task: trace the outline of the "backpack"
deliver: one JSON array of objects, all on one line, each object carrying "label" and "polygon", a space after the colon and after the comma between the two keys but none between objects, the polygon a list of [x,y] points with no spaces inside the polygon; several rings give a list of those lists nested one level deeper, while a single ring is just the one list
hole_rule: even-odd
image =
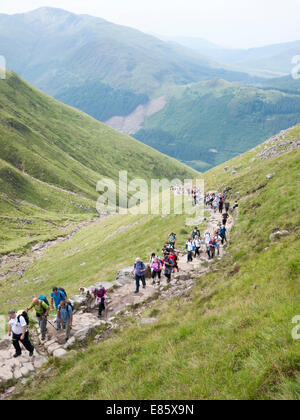
[{"label": "backpack", "polygon": [[67,298],[67,294],[64,288],[60,287],[58,289],[59,292],[63,292]]},{"label": "backpack", "polygon": [[23,311],[22,314],[18,315],[17,318],[18,323],[20,323],[20,317],[22,316],[24,319],[27,325],[28,326],[30,322],[28,314],[26,311]]},{"label": "backpack", "polygon": [[73,313],[74,311],[74,305],[69,301],[67,301],[66,304],[67,310],[69,306],[72,310]]},{"label": "backpack", "polygon": [[51,306],[50,305],[47,298],[45,297],[47,296],[42,295],[38,297],[39,301],[41,301],[45,303],[46,303],[47,306]]}]

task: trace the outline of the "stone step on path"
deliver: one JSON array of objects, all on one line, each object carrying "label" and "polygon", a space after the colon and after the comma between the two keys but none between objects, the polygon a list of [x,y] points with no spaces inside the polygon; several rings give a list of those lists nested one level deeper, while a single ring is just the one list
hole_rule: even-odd
[{"label": "stone step on path", "polygon": [[11,343],[11,339],[7,338],[6,339],[7,348],[0,350],[0,384],[5,383],[13,379],[19,380],[25,377],[35,370],[40,368],[43,364],[47,362],[47,358],[39,354],[35,350],[33,357],[29,357],[28,352],[24,348],[21,356],[17,358],[13,358],[15,351]]}]

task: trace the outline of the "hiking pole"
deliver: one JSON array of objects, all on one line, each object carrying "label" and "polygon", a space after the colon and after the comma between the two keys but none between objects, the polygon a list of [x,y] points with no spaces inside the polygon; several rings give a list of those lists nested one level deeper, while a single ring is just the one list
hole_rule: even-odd
[{"label": "hiking pole", "polygon": [[47,322],[55,329],[56,329],[52,323],[47,319]]}]

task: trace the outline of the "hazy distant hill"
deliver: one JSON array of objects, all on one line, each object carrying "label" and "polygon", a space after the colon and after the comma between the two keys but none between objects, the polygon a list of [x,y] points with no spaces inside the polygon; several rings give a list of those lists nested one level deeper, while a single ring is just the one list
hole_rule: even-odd
[{"label": "hazy distant hill", "polygon": [[300,95],[286,93],[272,89],[264,90],[249,86],[243,86],[238,83],[230,83],[220,79],[200,83],[184,88],[179,88],[169,97],[165,108],[151,117],[147,118],[143,128],[134,135],[138,139],[155,148],[187,163],[200,170],[214,166],[250,149],[277,132],[296,124],[300,118]]},{"label": "hazy distant hill", "polygon": [[8,67],[44,91],[53,95],[93,80],[106,84],[113,88],[129,90],[135,92],[151,93],[165,83],[171,83],[180,84],[207,79],[213,77],[222,77],[229,80],[246,80],[250,77],[245,74],[232,72],[224,69],[213,61],[181,46],[164,42],[154,37],[133,29],[108,22],[102,19],[86,15],[77,15],[60,9],[48,8],[41,8],[29,13],[13,15],[0,15],[0,48],[1,54],[6,56]]},{"label": "hazy distant hill", "polygon": [[172,40],[184,46],[192,49],[213,59],[225,64],[230,65],[243,71],[252,72],[273,76],[277,74],[278,76],[290,73],[293,66],[291,62],[293,57],[300,54],[300,41],[299,41],[270,45],[263,47],[244,49],[226,49],[200,38],[186,37],[173,37]]}]

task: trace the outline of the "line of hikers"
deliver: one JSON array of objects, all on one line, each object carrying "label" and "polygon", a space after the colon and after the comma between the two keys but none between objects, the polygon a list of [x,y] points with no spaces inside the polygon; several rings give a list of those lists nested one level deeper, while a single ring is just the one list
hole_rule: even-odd
[{"label": "line of hikers", "polygon": [[[193,258],[200,257],[200,254],[204,248],[209,260],[214,258],[216,254],[220,255],[220,245],[227,242],[227,230],[226,226],[229,218],[229,211],[233,212],[238,206],[237,200],[231,210],[230,203],[227,197],[226,193],[210,193],[205,195],[205,203],[216,211],[219,207],[219,211],[222,216],[222,222],[218,223],[213,234],[207,231],[204,234],[202,239],[198,226],[193,229],[191,236],[187,241],[185,248],[187,253],[187,261],[192,262]],[[160,257],[153,253],[150,258],[148,266],[139,258],[137,258],[132,271],[135,275],[136,285],[136,289],[135,294],[139,293],[141,282],[144,289],[146,286],[146,277],[151,277],[153,286],[156,282],[156,278],[159,286],[164,268],[164,274],[167,279],[167,283],[171,282],[172,273],[179,270],[178,264],[179,256],[179,252],[175,248],[177,238],[176,234],[172,231],[162,250],[163,257]],[[192,195],[199,192],[191,189],[189,193]],[[183,188],[179,193],[184,193]],[[179,191],[174,188],[174,191]]]},{"label": "line of hikers", "polygon": [[226,225],[228,217],[227,217],[224,224],[224,219],[222,225],[220,222],[212,235],[209,231],[204,232],[203,240],[201,237],[198,227],[195,227],[190,238],[188,239],[186,244],[187,258],[187,262],[192,262],[194,258],[199,257],[204,248],[209,260],[214,258],[216,254],[220,255],[220,245],[227,242],[227,230]]},{"label": "line of hikers", "polygon": [[[38,319],[41,335],[41,340],[45,342],[47,330],[47,322],[53,326],[48,319],[50,309],[54,310],[54,305],[57,312],[56,325],[57,332],[62,329],[66,330],[65,342],[68,342],[73,324],[73,316],[74,308],[72,304],[68,299],[66,291],[62,288],[54,287],[51,294],[51,304],[46,297],[42,295],[34,298],[31,305],[25,310],[17,313],[13,310],[9,311],[9,336],[12,336],[13,344],[16,351],[14,357],[19,357],[21,353],[20,341],[29,352],[30,358],[33,354],[34,348],[30,341],[28,329],[30,321],[29,320],[28,312],[34,308]],[[206,230],[202,240],[199,228],[195,227],[185,246],[187,253],[187,261],[191,262],[194,258],[199,257],[204,246],[209,259],[215,258],[216,252],[220,255],[220,245],[227,241],[227,231],[226,226],[229,216],[230,205],[225,193],[221,194],[210,193],[205,196],[206,205],[214,209],[219,208],[219,211],[222,216],[222,222],[218,224],[212,235]],[[141,259],[137,258],[133,268],[136,282],[136,289],[135,293],[139,293],[140,283],[146,288],[146,279],[147,271],[149,270],[148,277],[152,277],[152,284],[160,284],[163,270],[169,284],[171,281],[172,273],[179,272],[178,259],[179,261],[179,253],[176,249],[177,236],[173,231],[166,241],[162,251],[162,258],[152,253],[149,263],[147,267]],[[106,290],[102,285],[92,291],[98,306],[98,317],[102,317],[102,312],[105,310]],[[233,211],[239,206],[237,201],[232,210]],[[225,213],[222,212],[225,206]]]},{"label": "line of hikers", "polygon": [[[35,310],[39,325],[42,341],[46,341],[47,327],[48,322],[58,331],[62,329],[66,331],[65,340],[66,344],[68,342],[73,325],[73,318],[74,308],[72,304],[68,299],[66,291],[62,288],[54,287],[51,293],[51,301],[50,304],[46,296],[42,295],[34,298],[31,305],[25,310],[17,312],[13,310],[8,312],[9,321],[8,328],[8,334],[12,338],[12,342],[16,352],[14,358],[21,356],[22,352],[20,342],[22,343],[25,348],[29,353],[29,356],[32,357],[34,352],[34,347],[29,338],[29,327],[30,321],[28,313],[33,309]],[[100,318],[105,307],[105,300],[107,291],[104,287],[100,286],[100,288],[95,288],[92,293],[94,294],[98,308],[98,317]],[[57,314],[56,319],[56,328],[48,319],[49,313],[51,309],[56,309]]]},{"label": "line of hikers", "polygon": [[151,277],[152,281],[152,285],[155,285],[157,279],[157,284],[160,285],[162,273],[164,268],[164,274],[167,279],[167,283],[171,282],[172,273],[176,271],[179,272],[178,262],[179,258],[179,252],[175,248],[176,243],[177,239],[177,235],[173,231],[169,236],[162,249],[162,257],[158,256],[154,253],[151,254],[150,260],[147,266],[145,264],[140,258],[137,258],[133,268],[132,273],[135,274],[136,285],[136,289],[135,294],[139,293],[140,285],[141,281],[144,289],[146,287],[146,277]]}]

